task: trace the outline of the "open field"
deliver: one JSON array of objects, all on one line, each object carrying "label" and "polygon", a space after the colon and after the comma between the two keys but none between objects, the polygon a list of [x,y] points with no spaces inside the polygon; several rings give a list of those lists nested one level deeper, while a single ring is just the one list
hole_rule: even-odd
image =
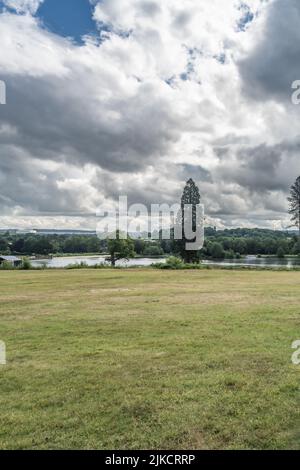
[{"label": "open field", "polygon": [[0,448],[36,448],[159,449],[300,448],[300,368],[291,364],[292,342],[300,337],[300,272],[208,271],[159,271],[149,270],[63,270],[0,272],[0,339],[6,342],[8,364],[0,367]]}]

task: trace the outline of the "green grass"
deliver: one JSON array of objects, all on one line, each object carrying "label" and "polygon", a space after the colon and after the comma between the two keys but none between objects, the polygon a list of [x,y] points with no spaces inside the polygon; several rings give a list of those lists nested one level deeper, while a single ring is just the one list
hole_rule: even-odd
[{"label": "green grass", "polygon": [[230,449],[234,448],[267,449],[300,448],[300,368],[291,364],[292,342],[300,337],[300,274],[296,272],[226,271],[219,270],[179,271],[131,270],[30,271],[0,272],[0,339],[6,342],[8,364],[0,367],[0,449],[59,449],[63,448],[98,449]]}]

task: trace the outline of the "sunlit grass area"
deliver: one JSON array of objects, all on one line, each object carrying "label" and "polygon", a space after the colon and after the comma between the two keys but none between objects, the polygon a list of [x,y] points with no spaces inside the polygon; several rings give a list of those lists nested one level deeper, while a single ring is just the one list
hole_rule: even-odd
[{"label": "sunlit grass area", "polygon": [[61,270],[0,272],[0,340],[5,341],[7,350],[7,366],[0,366],[0,448],[43,449],[77,448],[84,449],[163,449],[300,448],[300,366],[291,365],[292,342],[300,337],[300,272],[207,271],[162,271],[146,269],[142,270]]}]

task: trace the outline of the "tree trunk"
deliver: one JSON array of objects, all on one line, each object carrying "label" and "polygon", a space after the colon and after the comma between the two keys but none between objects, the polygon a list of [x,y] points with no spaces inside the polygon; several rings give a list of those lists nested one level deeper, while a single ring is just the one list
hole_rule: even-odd
[{"label": "tree trunk", "polygon": [[114,255],[115,254],[111,255],[111,266],[114,267],[115,267],[116,263],[116,260]]}]

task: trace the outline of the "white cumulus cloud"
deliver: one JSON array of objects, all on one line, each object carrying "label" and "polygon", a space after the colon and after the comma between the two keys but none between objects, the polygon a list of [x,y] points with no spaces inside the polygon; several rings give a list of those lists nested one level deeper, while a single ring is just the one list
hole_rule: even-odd
[{"label": "white cumulus cloud", "polygon": [[35,14],[38,9],[40,5],[45,0],[3,0],[3,3],[8,7],[14,9],[18,13],[26,13]]}]

